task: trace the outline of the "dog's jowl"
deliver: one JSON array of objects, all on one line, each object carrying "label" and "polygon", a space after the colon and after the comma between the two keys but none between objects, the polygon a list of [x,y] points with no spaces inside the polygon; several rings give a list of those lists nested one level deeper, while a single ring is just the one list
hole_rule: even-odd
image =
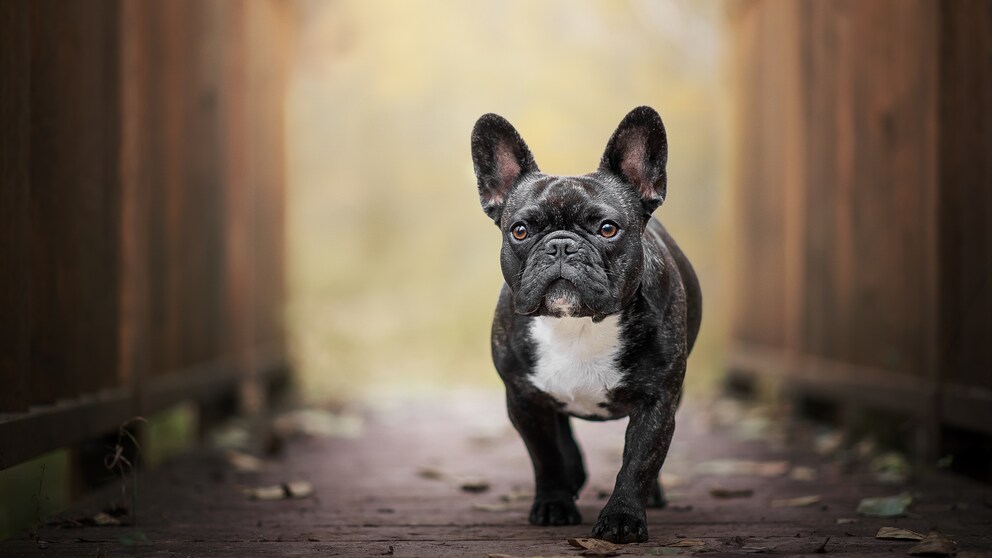
[{"label": "dog's jowl", "polygon": [[525,142],[507,120],[491,113],[478,119],[472,134],[472,152],[481,205],[503,234],[500,261],[505,283],[498,301],[492,329],[492,352],[495,365],[504,382],[509,416],[525,443],[533,463],[536,491],[529,522],[541,525],[570,525],[582,521],[574,501],[586,478],[582,455],[570,429],[570,416],[597,421],[629,417],[622,463],[611,497],[599,515],[591,534],[596,537],[622,543],[648,540],[645,507],[666,504],[658,479],[672,437],[688,356],[699,330],[702,293],[691,265],[659,221],[650,215],[666,198],[667,135],[659,115],[649,107],[639,107],[626,116],[608,142],[597,171],[579,177],[542,174]]}]

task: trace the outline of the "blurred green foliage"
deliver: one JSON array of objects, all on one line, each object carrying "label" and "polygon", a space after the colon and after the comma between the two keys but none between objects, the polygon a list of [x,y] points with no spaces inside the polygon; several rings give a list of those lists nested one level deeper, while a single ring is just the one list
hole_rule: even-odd
[{"label": "blurred green foliage", "polygon": [[64,509],[70,503],[70,478],[68,465],[71,453],[67,450],[57,450],[28,461],[0,471],[0,540],[10,537],[26,526],[36,523]]},{"label": "blurred green foliage", "polygon": [[317,399],[386,391],[407,393],[465,386],[499,387],[489,358],[488,335],[492,311],[502,280],[498,267],[499,233],[479,208],[469,149],[469,134],[476,117],[497,111],[514,123],[530,146],[543,172],[579,175],[594,170],[609,135],[629,109],[645,103],[657,108],[666,122],[670,141],[669,199],[658,213],[694,263],[704,285],[705,311],[702,334],[689,369],[689,392],[705,387],[719,370],[723,340],[722,254],[724,99],[719,67],[722,3],[679,1],[515,1],[491,0],[422,2],[302,1],[287,111],[290,287],[289,325],[295,360],[308,394]]}]

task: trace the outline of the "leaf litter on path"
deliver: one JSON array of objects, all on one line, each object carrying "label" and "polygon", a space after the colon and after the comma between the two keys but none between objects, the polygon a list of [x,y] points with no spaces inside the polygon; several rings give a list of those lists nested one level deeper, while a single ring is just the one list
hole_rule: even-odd
[{"label": "leaf litter on path", "polygon": [[232,449],[227,451],[226,456],[228,463],[236,470],[242,472],[260,472],[264,467],[264,461],[254,456],[244,452]]},{"label": "leaf litter on path", "polygon": [[897,517],[905,515],[907,507],[912,503],[912,496],[905,492],[895,496],[864,498],[859,503],[857,509],[857,513],[869,517]]},{"label": "leaf litter on path", "polygon": [[486,479],[482,477],[466,476],[457,476],[445,471],[438,467],[430,465],[417,467],[416,475],[425,479],[443,481],[466,492],[475,493],[480,493],[488,491],[491,487],[491,483]]},{"label": "leaf litter on path", "polygon": [[795,507],[803,507],[813,505],[818,503],[822,500],[820,495],[808,495],[799,497],[780,499],[775,499],[771,500],[770,504],[772,508]]},{"label": "leaf litter on path", "polygon": [[312,495],[314,491],[312,485],[306,481],[293,481],[276,485],[248,488],[244,490],[245,495],[252,499],[261,500],[270,500],[299,499],[306,498]]},{"label": "leaf litter on path", "polygon": [[789,475],[792,480],[801,481],[815,481],[818,477],[818,473],[815,468],[804,466],[794,466]]},{"label": "leaf litter on path", "polygon": [[886,452],[872,459],[869,466],[876,480],[883,483],[892,484],[901,484],[907,481],[911,472],[911,468],[909,463],[905,456],[897,452]]},{"label": "leaf litter on path", "polygon": [[893,527],[884,526],[879,529],[875,536],[876,539],[914,541],[919,541],[925,539],[924,535],[911,530]]},{"label": "leaf litter on path", "polygon": [[955,554],[956,550],[955,544],[936,530],[931,530],[928,535],[908,551],[909,555],[932,556],[949,556]]},{"label": "leaf litter on path", "polygon": [[594,556],[617,556],[622,547],[613,543],[599,539],[587,538],[567,538],[568,544],[574,547],[584,549],[581,555]]},{"label": "leaf litter on path", "polygon": [[710,489],[711,496],[721,499],[729,499],[748,498],[753,496],[754,491],[749,488],[734,489],[719,487],[714,487]]}]

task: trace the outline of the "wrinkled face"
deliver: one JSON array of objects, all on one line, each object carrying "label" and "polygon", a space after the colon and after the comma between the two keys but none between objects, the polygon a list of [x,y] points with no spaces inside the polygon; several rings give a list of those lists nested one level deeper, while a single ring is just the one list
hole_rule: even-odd
[{"label": "wrinkled face", "polygon": [[660,116],[650,107],[639,107],[628,113],[609,140],[597,171],[583,176],[565,177],[541,174],[528,147],[510,123],[496,114],[483,115],[477,122],[472,133],[472,154],[482,208],[504,234],[500,265],[512,293],[516,312],[529,315],[591,316],[595,321],[618,312],[637,290],[643,269],[641,236],[653,210],[663,202],[666,192],[667,137]]},{"label": "wrinkled face", "polygon": [[635,292],[643,269],[641,238],[646,218],[640,199],[631,189],[607,174],[599,173],[576,177],[549,176],[537,173],[517,186],[507,201],[499,222],[503,235],[501,265],[504,277],[514,295],[515,310],[519,313],[532,315],[573,316],[590,316],[599,319],[619,311]]}]

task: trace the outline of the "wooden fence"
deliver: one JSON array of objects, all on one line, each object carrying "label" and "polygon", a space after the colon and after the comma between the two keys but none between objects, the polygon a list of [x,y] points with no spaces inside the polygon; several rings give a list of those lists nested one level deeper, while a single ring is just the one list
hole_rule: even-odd
[{"label": "wooden fence", "polygon": [[278,1],[169,0],[134,2],[119,0],[11,0],[0,3],[0,380],[0,468],[117,428],[128,417],[148,414],[187,398],[205,398],[257,385],[270,374],[287,369],[283,332],[283,95],[291,13]]},{"label": "wooden fence", "polygon": [[992,4],[981,0],[819,0],[799,2],[756,0],[738,4],[732,13],[733,53],[731,62],[738,88],[735,129],[735,257],[731,368],[739,373],[778,375],[788,386],[835,400],[881,408],[919,419],[928,433],[928,452],[937,451],[941,428],[952,427],[992,434],[992,113]]}]

